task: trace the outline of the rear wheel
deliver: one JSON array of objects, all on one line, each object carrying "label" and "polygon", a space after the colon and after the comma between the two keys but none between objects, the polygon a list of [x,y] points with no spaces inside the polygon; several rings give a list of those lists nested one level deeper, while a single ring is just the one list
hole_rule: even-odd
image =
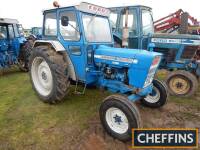
[{"label": "rear wheel", "polygon": [[99,110],[100,118],[102,124],[107,133],[113,137],[118,139],[122,141],[127,141],[131,140],[132,130],[132,128],[137,128],[141,127],[141,121],[140,114],[135,104],[131,103],[126,97],[118,95],[112,95],[108,97],[107,97],[101,105]]},{"label": "rear wheel", "polygon": [[32,49],[33,44],[31,40],[30,42],[29,39],[21,48],[18,59],[18,66],[21,71],[28,72],[29,66],[28,68],[29,59]]},{"label": "rear wheel", "polygon": [[153,108],[157,108],[161,107],[166,104],[167,100],[167,89],[166,85],[162,82],[156,79],[154,79],[153,82],[153,88],[152,93],[147,96],[143,99],[141,100],[142,104],[144,104],[146,106]]},{"label": "rear wheel", "polygon": [[169,90],[169,92],[171,95],[182,96],[187,97],[192,95],[197,91],[198,87],[198,81],[196,77],[191,73],[187,71],[181,70],[176,71],[170,72],[166,80],[167,85]]},{"label": "rear wheel", "polygon": [[70,83],[69,79],[69,75],[67,69],[68,64],[64,60],[64,56],[60,53],[55,52],[54,50],[50,49],[48,49],[48,47],[41,46],[43,47],[38,47],[34,49],[31,55],[30,60],[30,65],[29,63],[30,69],[30,75],[32,83],[34,89],[38,95],[44,102],[53,103],[60,102],[64,97],[67,93],[68,88]]}]

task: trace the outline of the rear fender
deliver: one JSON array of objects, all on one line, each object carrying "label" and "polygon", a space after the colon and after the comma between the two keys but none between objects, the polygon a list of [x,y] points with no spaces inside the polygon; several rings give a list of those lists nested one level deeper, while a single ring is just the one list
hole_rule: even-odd
[{"label": "rear fender", "polygon": [[[52,41],[42,40],[36,40],[33,45],[33,48],[40,46],[48,46],[55,50],[57,52],[63,52],[64,55],[67,55],[65,57],[68,64],[70,77],[73,81],[76,81],[76,75],[74,67],[72,62],[67,52],[60,42],[58,41],[54,41],[50,40]],[[64,53],[65,52],[67,53]]]}]

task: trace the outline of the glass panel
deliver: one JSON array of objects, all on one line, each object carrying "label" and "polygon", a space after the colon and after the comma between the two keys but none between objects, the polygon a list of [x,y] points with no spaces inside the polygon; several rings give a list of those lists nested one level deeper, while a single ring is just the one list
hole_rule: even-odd
[{"label": "glass panel", "polygon": [[116,28],[117,18],[117,13],[112,12],[110,15],[110,19],[109,17],[112,28]]},{"label": "glass panel", "polygon": [[89,42],[111,42],[112,40],[112,38],[110,28],[109,22],[107,18],[105,18],[93,15],[88,15],[84,14],[82,18],[83,19],[84,33],[85,31],[86,40]]},{"label": "glass panel", "polygon": [[[128,15],[128,24],[129,34],[132,35],[137,35],[137,15],[136,10],[128,10],[130,11]],[[121,17],[120,24],[120,28],[121,32],[124,26],[125,28],[125,16],[127,15],[123,14]]]},{"label": "glass panel", "polygon": [[14,34],[13,25],[8,25],[9,38],[12,39],[14,38]]},{"label": "glass panel", "polygon": [[48,13],[47,15],[46,13],[45,20],[45,35],[50,36],[56,36],[57,34],[57,24],[56,17],[56,13]]},{"label": "glass panel", "polygon": [[143,35],[153,34],[154,32],[154,28],[152,15],[150,11],[144,10],[142,12],[142,16],[143,30]]},{"label": "glass panel", "polygon": [[6,39],[7,37],[7,30],[6,26],[0,26],[0,39]]},{"label": "glass panel", "polygon": [[[80,37],[79,29],[75,13],[67,11],[66,12],[62,12],[60,15],[60,32],[63,37],[65,40],[74,41],[79,41]],[[62,26],[61,21],[61,17],[63,16],[67,16],[69,18],[69,22],[68,26]]]}]

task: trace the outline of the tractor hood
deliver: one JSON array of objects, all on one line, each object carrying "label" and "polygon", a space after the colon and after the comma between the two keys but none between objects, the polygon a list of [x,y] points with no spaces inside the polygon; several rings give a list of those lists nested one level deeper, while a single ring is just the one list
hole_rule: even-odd
[{"label": "tractor hood", "polygon": [[150,65],[155,56],[161,56],[162,54],[155,52],[150,52],[146,50],[133,49],[121,48],[116,48],[105,46],[99,46],[99,48],[95,50],[95,54],[94,57],[96,62],[102,61],[101,62],[119,65],[123,65],[129,66],[133,64],[134,65],[137,67],[144,68],[149,68]]}]

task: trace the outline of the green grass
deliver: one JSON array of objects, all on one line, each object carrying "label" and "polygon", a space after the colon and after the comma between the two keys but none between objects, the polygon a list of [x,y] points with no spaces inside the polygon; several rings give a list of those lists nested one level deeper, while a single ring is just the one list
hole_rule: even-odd
[{"label": "green grass", "polygon": [[72,86],[71,91],[64,102],[56,105],[52,105],[46,104],[40,101],[33,90],[30,83],[28,74],[24,73],[16,72],[11,72],[11,73],[0,76],[0,149],[30,149],[28,148],[45,149],[49,146],[47,145],[51,146],[51,149],[56,149],[61,146],[62,147],[63,143],[69,143],[73,144],[78,136],[87,126],[89,119],[98,113],[98,108],[102,100],[108,93],[103,93],[96,89],[91,89],[87,90],[85,95],[76,95],[72,93],[74,89]]}]

